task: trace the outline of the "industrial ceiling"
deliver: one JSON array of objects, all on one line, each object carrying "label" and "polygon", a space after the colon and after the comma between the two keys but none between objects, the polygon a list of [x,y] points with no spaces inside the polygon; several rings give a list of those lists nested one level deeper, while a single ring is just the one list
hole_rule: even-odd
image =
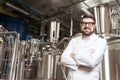
[{"label": "industrial ceiling", "polygon": [[6,10],[14,12],[27,18],[28,20],[29,18],[29,24],[33,25],[32,26],[32,27],[29,26],[28,28],[35,28],[28,32],[31,33],[33,33],[38,31],[39,33],[40,29],[39,30],[41,21],[42,22],[45,22],[47,27],[49,22],[49,21],[53,19],[56,19],[60,21],[61,25],[61,29],[69,35],[70,33],[71,19],[73,19],[73,34],[80,32],[79,25],[79,21],[80,17],[86,13],[86,14],[90,14],[94,15],[94,7],[95,7],[106,4],[111,8],[116,9],[117,12],[120,13],[120,0],[0,0],[1,6],[5,8]]}]

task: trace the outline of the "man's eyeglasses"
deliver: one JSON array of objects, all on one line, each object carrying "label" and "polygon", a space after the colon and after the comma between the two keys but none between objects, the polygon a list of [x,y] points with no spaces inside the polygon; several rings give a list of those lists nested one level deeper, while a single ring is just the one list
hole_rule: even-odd
[{"label": "man's eyeglasses", "polygon": [[89,25],[90,27],[94,25],[96,23],[94,22],[81,22],[82,27],[83,26],[86,26],[88,23],[88,27]]}]

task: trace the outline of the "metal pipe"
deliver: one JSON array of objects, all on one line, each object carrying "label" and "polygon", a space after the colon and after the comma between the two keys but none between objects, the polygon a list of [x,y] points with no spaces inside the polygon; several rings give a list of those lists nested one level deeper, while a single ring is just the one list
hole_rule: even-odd
[{"label": "metal pipe", "polygon": [[56,37],[56,42],[58,42],[60,31],[60,21],[57,21],[57,25],[56,34],[57,32]]},{"label": "metal pipe", "polygon": [[59,35],[60,26],[60,22],[56,20],[52,20],[54,21],[51,21],[50,30],[50,42],[56,43],[58,41]]},{"label": "metal pipe", "polygon": [[94,8],[94,12],[96,20],[96,33],[99,34],[101,33],[101,30],[100,25],[101,27],[100,22],[100,16],[99,9],[100,8],[96,7]]},{"label": "metal pipe", "polygon": [[105,21],[106,17],[105,10],[105,6],[103,5],[101,6],[100,7],[100,16],[101,28],[101,32],[102,34],[105,33]]},{"label": "metal pipe", "polygon": [[59,66],[61,67],[62,72],[65,79],[66,80],[67,80],[66,73],[65,75],[65,70],[63,69],[63,65]]},{"label": "metal pipe", "polygon": [[105,80],[110,80],[110,74],[109,61],[109,54],[108,49],[107,49],[104,56],[104,60],[105,70],[105,74],[104,77],[105,75]]},{"label": "metal pipe", "polygon": [[51,21],[50,30],[50,42],[54,42],[55,33],[56,25],[56,21]]},{"label": "metal pipe", "polygon": [[18,47],[20,36],[20,35],[19,33],[17,38],[19,39],[17,39],[16,52],[17,56],[16,54],[16,69],[15,76],[15,80],[18,80],[19,72],[20,60],[20,53],[18,52],[19,46]]},{"label": "metal pipe", "polygon": [[102,34],[109,34],[111,29],[111,25],[110,16],[109,12],[110,13],[109,7],[106,3],[105,5],[101,5],[100,8],[100,18],[101,26],[101,30]]},{"label": "metal pipe", "polygon": [[73,33],[73,22],[72,13],[71,15],[71,22],[70,33],[70,37],[72,37]]},{"label": "metal pipe", "polygon": [[10,3],[6,3],[6,5],[22,13],[26,15],[30,15],[30,13],[19,8]]},{"label": "metal pipe", "polygon": [[19,75],[19,79],[17,80],[23,80],[25,74],[24,73],[25,67],[24,69],[25,64],[24,60],[25,62],[24,57],[24,56],[26,48],[26,42],[24,41],[22,41],[20,45],[21,46],[19,50],[20,58],[20,68],[19,72],[20,70]]},{"label": "metal pipe", "polygon": [[19,34],[15,31],[12,31],[10,32],[0,32],[1,35],[12,34],[10,35],[14,34],[16,35]]},{"label": "metal pipe", "polygon": [[10,80],[16,80],[15,77],[16,73],[15,75],[16,69],[17,67],[18,69],[17,64],[17,57],[18,59],[17,53],[17,49],[16,49],[18,45],[18,35],[16,33],[16,36],[14,44],[12,57],[11,64],[10,72],[8,78]]}]

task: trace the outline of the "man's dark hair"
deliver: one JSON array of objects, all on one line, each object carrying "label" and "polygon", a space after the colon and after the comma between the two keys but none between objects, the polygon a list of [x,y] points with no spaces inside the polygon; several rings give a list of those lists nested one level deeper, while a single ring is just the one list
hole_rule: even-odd
[{"label": "man's dark hair", "polygon": [[80,24],[82,22],[84,18],[90,18],[94,20],[95,23],[96,21],[96,20],[94,16],[90,15],[83,15],[82,17],[81,15]]}]

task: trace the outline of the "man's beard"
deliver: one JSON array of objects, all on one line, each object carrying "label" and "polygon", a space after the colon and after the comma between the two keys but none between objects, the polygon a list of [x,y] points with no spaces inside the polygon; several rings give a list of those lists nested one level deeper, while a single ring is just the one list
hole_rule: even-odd
[{"label": "man's beard", "polygon": [[[82,31],[81,29],[81,33],[86,36],[90,36],[94,31],[91,31],[90,28],[85,27]],[[90,30],[90,32],[86,32],[83,30],[88,29]]]}]

